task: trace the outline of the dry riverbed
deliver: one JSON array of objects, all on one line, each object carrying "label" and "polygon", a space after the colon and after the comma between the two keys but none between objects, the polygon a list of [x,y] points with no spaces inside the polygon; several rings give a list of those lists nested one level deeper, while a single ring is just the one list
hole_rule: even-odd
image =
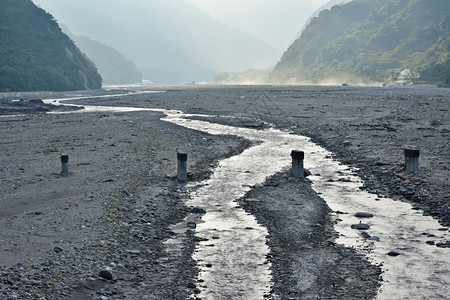
[{"label": "dry riverbed", "polygon": [[[219,159],[239,152],[250,145],[247,141],[228,136],[213,136],[179,127],[160,120],[161,113],[147,112],[44,114],[35,112],[30,114],[0,116],[1,147],[0,216],[0,299],[185,299],[195,292],[201,292],[201,283],[196,282],[197,269],[191,255],[196,243],[195,230],[185,230],[182,248],[168,251],[163,242],[174,235],[168,228],[184,218],[194,208],[184,205],[189,194],[174,179],[177,147],[189,153],[190,180],[204,180]],[[415,207],[436,218],[446,227],[450,225],[449,164],[449,90],[426,87],[361,88],[289,87],[227,87],[221,88],[197,87],[160,87],[161,93],[112,97],[125,91],[109,91],[110,97],[74,101],[79,105],[100,105],[176,109],[189,113],[217,115],[212,121],[231,125],[261,129],[273,126],[307,136],[333,152],[336,158],[358,169],[367,189],[381,197],[386,195],[404,201],[412,201]],[[336,233],[332,226],[334,218],[325,203],[310,187],[308,181],[300,182],[280,172],[241,198],[239,203],[269,229],[268,242],[274,280],[271,298],[276,299],[351,299],[374,298],[380,283],[380,269],[353,251],[335,243]],[[403,147],[421,148],[421,171],[416,174],[404,173],[403,168]],[[1,94],[2,99],[61,97],[67,94]],[[59,155],[63,152],[69,154],[69,178],[61,178]],[[449,242],[436,240],[433,247],[445,247]],[[112,281],[99,277],[99,271],[105,278],[112,274]]]}]

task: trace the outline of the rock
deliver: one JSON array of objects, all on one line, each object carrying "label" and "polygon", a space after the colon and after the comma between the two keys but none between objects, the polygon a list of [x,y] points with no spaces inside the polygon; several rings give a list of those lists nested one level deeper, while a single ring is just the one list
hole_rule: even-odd
[{"label": "rock", "polygon": [[195,221],[192,220],[188,222],[187,225],[189,228],[195,229],[196,227],[197,226]]},{"label": "rock", "polygon": [[351,227],[353,229],[364,230],[368,230],[370,227],[370,225],[362,223],[358,223],[360,224],[352,224]]},{"label": "rock", "polygon": [[387,255],[395,257],[400,255],[401,254],[395,251],[391,251],[387,253]]},{"label": "rock", "polygon": [[311,170],[305,169],[304,169],[304,177],[307,177],[312,175],[313,174],[309,171]]},{"label": "rock", "polygon": [[450,241],[445,241],[447,242],[442,242],[436,243],[436,246],[440,248],[450,248]]},{"label": "rock", "polygon": [[372,236],[368,239],[370,240],[375,241],[380,241],[380,238],[377,236]]},{"label": "rock", "polygon": [[221,237],[217,236],[212,236],[212,239],[219,239]]},{"label": "rock", "polygon": [[344,251],[346,247],[345,246],[344,244],[336,244],[336,249],[340,251]]},{"label": "rock", "polygon": [[360,218],[372,218],[374,215],[370,213],[362,212],[358,212],[353,216]]},{"label": "rock", "polygon": [[197,288],[196,288],[193,290],[194,294],[200,294],[201,292],[201,290]]},{"label": "rock", "polygon": [[54,251],[55,253],[59,253],[63,252],[63,249],[60,247],[54,247]]},{"label": "rock", "polygon": [[193,289],[197,288],[196,287],[196,285],[194,283],[190,282],[187,284],[188,288]]},{"label": "rock", "polygon": [[435,245],[435,242],[433,241],[426,241],[426,244],[431,245]]},{"label": "rock", "polygon": [[99,277],[100,277],[107,280],[113,280],[113,276],[111,272],[112,271],[105,270],[103,270],[99,272]]},{"label": "rock", "polygon": [[43,105],[45,104],[42,99],[31,99],[27,101],[31,104],[38,105]]},{"label": "rock", "polygon": [[201,208],[195,207],[196,208],[192,208],[191,213],[198,214],[205,214],[206,212],[207,211]]},{"label": "rock", "polygon": [[342,182],[351,182],[351,179],[347,177],[348,178],[340,178],[339,181]]}]

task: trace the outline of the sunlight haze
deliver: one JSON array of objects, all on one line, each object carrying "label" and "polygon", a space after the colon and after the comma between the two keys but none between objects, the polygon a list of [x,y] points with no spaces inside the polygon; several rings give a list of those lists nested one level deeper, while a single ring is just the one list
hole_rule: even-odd
[{"label": "sunlight haze", "polygon": [[272,46],[281,51],[285,51],[294,40],[299,30],[315,10],[328,2],[328,0],[212,0],[186,0],[187,2],[208,13],[215,18],[246,33],[250,34],[268,43]]}]

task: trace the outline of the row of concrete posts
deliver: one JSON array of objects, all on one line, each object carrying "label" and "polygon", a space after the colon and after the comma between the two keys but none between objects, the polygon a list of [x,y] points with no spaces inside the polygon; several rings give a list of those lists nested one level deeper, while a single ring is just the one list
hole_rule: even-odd
[{"label": "row of concrete posts", "polygon": [[[304,151],[292,150],[291,154],[292,162],[291,176],[301,179],[305,177],[304,172],[304,160],[305,156]],[[405,171],[410,172],[415,172],[419,171],[419,159],[420,151],[412,149],[404,149],[405,165]],[[187,153],[183,152],[177,152],[177,178],[178,182],[182,183],[187,182]],[[68,167],[69,157],[67,154],[61,154],[61,162],[62,166],[61,175],[63,177],[68,177],[69,175]]]}]

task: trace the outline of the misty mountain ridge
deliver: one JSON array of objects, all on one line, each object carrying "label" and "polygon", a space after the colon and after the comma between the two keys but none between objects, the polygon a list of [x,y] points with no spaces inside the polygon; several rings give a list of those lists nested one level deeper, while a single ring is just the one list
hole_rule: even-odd
[{"label": "misty mountain ridge", "polygon": [[[450,84],[450,0],[355,0],[347,4],[334,6],[329,10],[324,10],[306,26],[301,35],[290,47],[277,65],[271,77],[272,82],[283,83],[317,83],[326,81],[373,82],[386,82],[397,81],[401,74],[410,74],[399,79],[419,83]],[[411,70],[402,73],[406,69]]]},{"label": "misty mountain ridge", "polygon": [[60,25],[61,29],[72,39],[82,52],[86,54],[95,64],[103,80],[103,84],[133,84],[142,82],[143,76],[141,72],[137,69],[135,65],[119,52],[113,48],[91,39],[87,37],[74,35],[66,26]]},{"label": "misty mountain ridge", "polygon": [[77,48],[67,35],[63,33],[53,17],[41,9],[35,6],[31,0],[0,0],[0,91],[56,91],[90,89],[97,89],[101,87],[102,80],[96,69],[95,65]]},{"label": "misty mountain ridge", "polygon": [[54,15],[60,22],[66,24],[75,35],[86,36],[115,48],[133,62],[144,75],[144,78],[159,83],[176,83],[196,81],[209,81],[217,72],[243,70],[251,68],[264,68],[275,64],[279,57],[279,52],[267,44],[255,38],[217,21],[207,14],[194,7],[183,0],[150,1],[140,0],[127,1],[115,0],[100,0],[96,1],[82,0],[75,1],[63,0],[33,0]]}]

